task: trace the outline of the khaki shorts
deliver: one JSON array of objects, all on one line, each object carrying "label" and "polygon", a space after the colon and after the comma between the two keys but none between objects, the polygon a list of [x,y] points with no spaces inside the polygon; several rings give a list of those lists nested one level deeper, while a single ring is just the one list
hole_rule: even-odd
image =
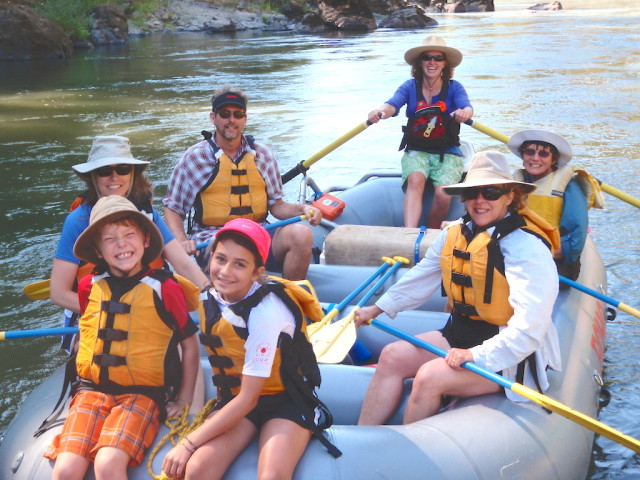
[{"label": "khaki shorts", "polygon": [[444,154],[442,162],[439,153],[431,153],[411,150],[405,152],[401,160],[403,189],[406,188],[405,183],[410,173],[419,172],[423,173],[426,179],[431,178],[434,186],[441,185],[451,185],[460,182],[464,169],[464,158],[453,154]]},{"label": "khaki shorts", "polygon": [[131,456],[129,466],[138,466],[143,458],[146,450],[153,442],[159,429],[160,410],[156,402],[144,395],[134,394],[111,395],[93,391],[81,391],[73,397],[62,432],[56,436],[43,455],[54,461],[59,453],[68,452],[81,456],[93,463],[98,450],[105,446],[119,448]]}]

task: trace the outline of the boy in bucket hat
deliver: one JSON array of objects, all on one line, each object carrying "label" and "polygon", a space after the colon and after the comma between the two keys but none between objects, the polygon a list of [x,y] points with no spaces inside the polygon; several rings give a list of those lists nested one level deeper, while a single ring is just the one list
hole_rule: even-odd
[{"label": "boy in bucket hat", "polygon": [[[195,335],[197,328],[187,313],[197,306],[198,288],[184,279],[172,276],[168,271],[150,269],[148,263],[162,253],[164,239],[153,221],[122,196],[113,195],[98,199],[91,213],[89,226],[76,241],[74,252],[79,258],[97,265],[99,273],[86,276],[79,282],[78,293],[82,313],[79,323],[79,345],[75,360],[78,381],[62,432],[56,436],[43,456],[55,460],[54,475],[60,478],[82,478],[92,461],[96,478],[126,478],[126,467],[138,465],[157,434],[161,420],[165,415],[174,416],[191,403],[199,361],[199,347]],[[183,350],[181,362],[178,346]]]}]

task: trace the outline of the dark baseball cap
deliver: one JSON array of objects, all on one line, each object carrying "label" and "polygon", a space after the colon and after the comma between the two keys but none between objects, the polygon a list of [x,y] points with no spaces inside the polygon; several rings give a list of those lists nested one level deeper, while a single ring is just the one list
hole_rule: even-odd
[{"label": "dark baseball cap", "polygon": [[214,111],[220,107],[224,105],[234,105],[246,110],[246,105],[245,101],[242,96],[237,93],[233,92],[226,92],[220,95],[219,95],[213,99],[212,104],[212,108]]}]

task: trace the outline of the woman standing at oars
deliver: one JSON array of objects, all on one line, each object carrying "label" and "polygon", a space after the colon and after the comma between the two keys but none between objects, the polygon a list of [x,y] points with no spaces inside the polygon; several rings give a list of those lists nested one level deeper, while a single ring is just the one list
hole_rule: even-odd
[{"label": "woman standing at oars", "polygon": [[[164,241],[163,258],[167,260],[177,272],[193,282],[201,289],[210,282],[192,259],[188,257],[156,210],[151,206],[152,196],[152,187],[144,172],[149,162],[136,159],[132,155],[128,138],[117,136],[98,136],[94,140],[87,162],[72,166],[73,170],[86,183],[87,191],[75,201],[69,214],[65,220],[54,259],[51,275],[50,296],[53,303],[65,308],[65,326],[76,325],[79,303],[76,287],[77,281],[93,270],[94,265],[81,262],[73,253],[73,247],[77,239],[89,224],[89,219],[93,206],[99,198],[111,195],[118,195],[127,198],[135,204],[139,210],[149,215],[161,231]],[[63,338],[63,347],[69,350],[71,338]],[[158,258],[151,266],[161,268],[164,262]]]},{"label": "woman standing at oars", "polygon": [[407,125],[403,128],[404,134],[400,147],[405,150],[402,161],[403,188],[406,192],[404,207],[404,227],[418,227],[422,211],[422,198],[427,179],[431,178],[435,188],[434,199],[427,220],[428,228],[439,228],[449,209],[450,197],[443,191],[443,187],[460,181],[464,169],[463,154],[459,147],[459,124],[472,117],[473,109],[463,85],[452,79],[454,68],[462,62],[462,53],[456,49],[447,46],[444,39],[434,36],[425,37],[421,46],[411,48],[405,52],[404,59],[411,67],[412,79],[405,81],[397,90],[393,96],[377,109],[371,111],[367,117],[371,123],[397,115],[402,106],[406,104]]}]

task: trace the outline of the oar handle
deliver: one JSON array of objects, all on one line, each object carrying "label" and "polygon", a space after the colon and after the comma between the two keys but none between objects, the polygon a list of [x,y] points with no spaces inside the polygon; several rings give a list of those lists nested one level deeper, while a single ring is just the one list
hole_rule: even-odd
[{"label": "oar handle", "polygon": [[607,296],[595,290],[589,288],[581,284],[561,275],[559,275],[560,282],[570,286],[578,290],[588,294],[617,308],[638,318],[640,318],[640,310],[636,309],[617,300]]},{"label": "oar handle", "polygon": [[373,124],[368,120],[358,125],[307,159],[302,161],[282,176],[282,181],[284,185],[299,174],[304,173],[317,161],[349,140]]},{"label": "oar handle", "polygon": [[506,144],[508,143],[510,137],[499,132],[487,126],[472,119],[468,119],[464,123],[481,132]]},{"label": "oar handle", "polygon": [[[268,224],[264,225],[263,228],[268,231],[287,225],[301,221],[307,219],[306,215],[302,215],[293,217]],[[196,244],[196,248],[200,250],[201,249],[205,248],[209,245],[210,241],[206,241],[208,242],[203,242]]]}]

